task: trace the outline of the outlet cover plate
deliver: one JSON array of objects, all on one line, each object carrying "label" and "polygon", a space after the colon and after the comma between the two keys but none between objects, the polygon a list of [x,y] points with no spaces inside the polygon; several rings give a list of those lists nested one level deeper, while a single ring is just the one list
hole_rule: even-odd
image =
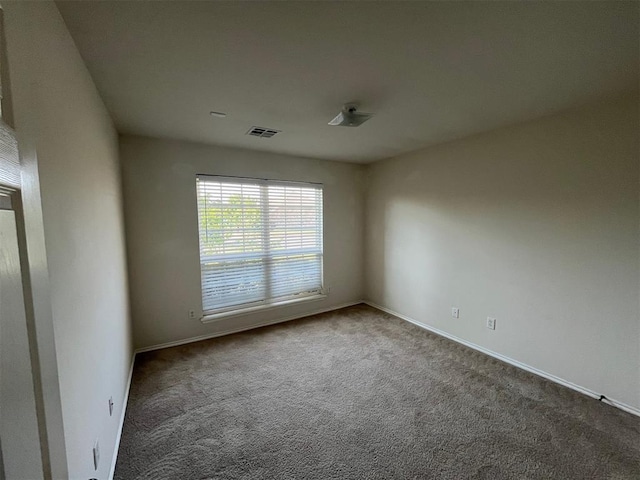
[{"label": "outlet cover plate", "polygon": [[488,329],[493,330],[497,329],[496,328],[496,319],[492,317],[487,317],[487,321],[486,325]]},{"label": "outlet cover plate", "polygon": [[452,309],[451,314],[453,318],[459,318],[459,308],[456,307],[452,307]]},{"label": "outlet cover plate", "polygon": [[100,456],[99,441],[100,440],[96,439],[93,449],[93,457],[94,469],[97,470],[98,468]]}]

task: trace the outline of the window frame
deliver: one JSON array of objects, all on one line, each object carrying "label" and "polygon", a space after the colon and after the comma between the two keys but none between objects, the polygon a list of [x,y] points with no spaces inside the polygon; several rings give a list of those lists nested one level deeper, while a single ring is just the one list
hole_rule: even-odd
[{"label": "window frame", "polygon": [[[200,297],[202,309],[202,316],[200,320],[205,323],[227,318],[244,315],[260,311],[275,309],[281,307],[306,302],[321,300],[326,298],[324,280],[324,185],[320,183],[282,180],[210,174],[196,174],[196,211],[198,222],[198,242],[199,250],[198,254],[200,275]],[[198,181],[201,179],[224,183],[255,185],[259,186],[262,196],[264,187],[274,186],[310,188],[320,191],[321,200],[319,212],[320,246],[319,258],[320,262],[320,288],[307,292],[301,292],[286,296],[265,298],[255,301],[209,310],[204,310],[203,281],[203,260],[201,238],[201,219]],[[263,225],[262,230],[264,234],[268,234],[270,228]],[[263,251],[258,257],[264,260],[269,258]],[[272,282],[274,277],[268,276],[265,281]],[[263,205],[259,210],[264,216]]]}]

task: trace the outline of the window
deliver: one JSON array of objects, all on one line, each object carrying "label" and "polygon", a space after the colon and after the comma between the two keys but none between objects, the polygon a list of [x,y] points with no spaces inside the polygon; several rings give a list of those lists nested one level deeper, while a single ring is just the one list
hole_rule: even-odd
[{"label": "window", "polygon": [[322,239],[322,185],[241,178],[197,175],[197,190],[203,312],[210,315],[263,305],[271,305],[286,301],[322,293],[323,244]]}]

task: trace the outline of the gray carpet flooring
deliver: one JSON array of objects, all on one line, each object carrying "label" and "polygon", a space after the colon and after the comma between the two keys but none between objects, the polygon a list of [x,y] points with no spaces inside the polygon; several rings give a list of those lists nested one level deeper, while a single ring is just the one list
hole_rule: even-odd
[{"label": "gray carpet flooring", "polygon": [[427,332],[401,320],[364,305],[357,306],[252,331],[139,355],[135,368],[116,471],[115,479],[306,479],[317,480],[348,479],[640,479],[640,418],[619,410]]}]

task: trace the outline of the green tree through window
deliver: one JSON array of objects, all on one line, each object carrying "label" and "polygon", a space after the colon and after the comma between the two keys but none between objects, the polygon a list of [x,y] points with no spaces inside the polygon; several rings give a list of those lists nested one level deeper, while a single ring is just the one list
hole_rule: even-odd
[{"label": "green tree through window", "polygon": [[265,305],[319,294],[322,290],[322,187],[317,185],[298,183],[197,175],[197,191],[203,312],[219,312],[246,306]]},{"label": "green tree through window", "polygon": [[200,198],[200,209],[205,213],[200,215],[200,231],[205,233],[200,239],[204,242],[203,249],[205,254],[226,253],[231,253],[235,251],[242,251],[246,252],[260,250],[262,246],[261,224],[262,218],[258,200],[244,197],[239,194],[233,195],[222,201],[218,196],[206,194]]}]

